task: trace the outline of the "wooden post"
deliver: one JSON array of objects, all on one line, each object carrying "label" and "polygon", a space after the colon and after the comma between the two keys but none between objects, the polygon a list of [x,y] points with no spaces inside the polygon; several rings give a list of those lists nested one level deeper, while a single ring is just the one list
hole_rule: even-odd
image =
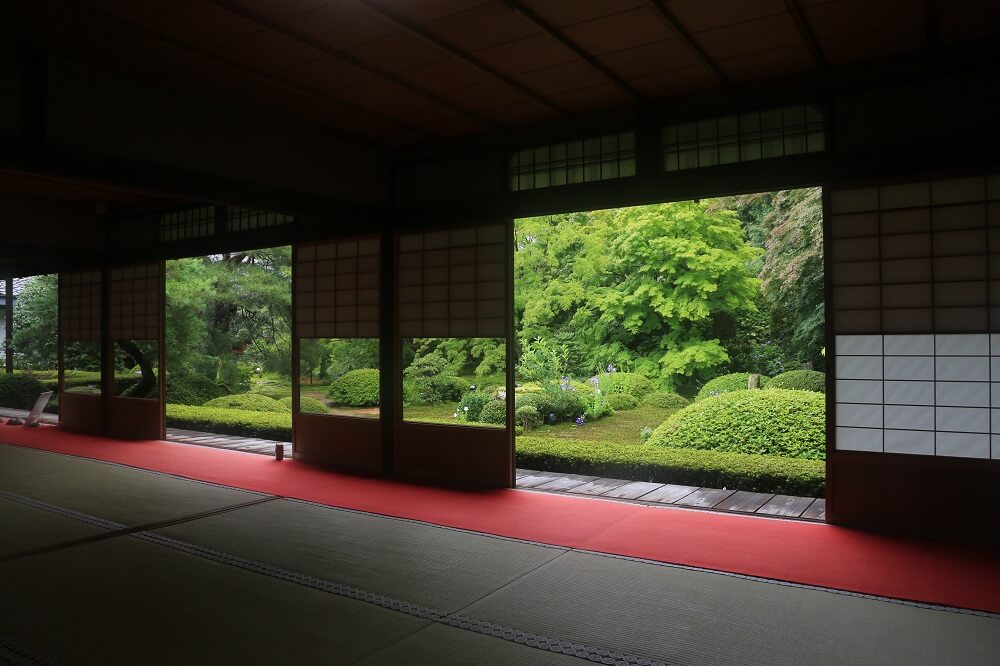
[{"label": "wooden post", "polygon": [[7,276],[5,283],[6,302],[5,313],[5,358],[6,374],[11,375],[14,369],[13,358],[13,346],[12,339],[14,331],[13,326],[14,290],[13,289],[14,282],[12,276]]}]

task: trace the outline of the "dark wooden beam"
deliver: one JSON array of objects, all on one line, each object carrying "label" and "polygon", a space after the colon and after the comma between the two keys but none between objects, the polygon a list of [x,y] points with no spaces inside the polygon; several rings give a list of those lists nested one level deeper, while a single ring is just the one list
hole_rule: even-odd
[{"label": "dark wooden beam", "polygon": [[567,37],[555,27],[529,8],[515,0],[506,0],[505,4],[539,30],[552,38],[597,70],[604,76],[630,95],[636,101],[644,101],[645,97],[619,75],[601,62],[592,54]]},{"label": "dark wooden beam", "polygon": [[13,345],[14,323],[13,313],[14,311],[14,281],[12,276],[8,275],[5,280],[5,366],[6,374],[11,375],[14,370],[14,350]]},{"label": "dark wooden beam", "polygon": [[729,78],[721,68],[698,43],[683,25],[661,0],[647,0],[649,6],[660,19],[677,37],[703,64],[711,69],[722,83],[726,85],[730,84]]},{"label": "dark wooden beam", "polygon": [[418,37],[426,43],[482,73],[507,85],[560,115],[568,114],[567,109],[536,91],[528,87],[470,54],[446,42],[412,21],[369,0],[352,0],[356,3],[377,14],[384,19],[411,34]]},{"label": "dark wooden beam", "polygon": [[137,24],[117,17],[97,9],[92,5],[84,5],[78,0],[63,0],[66,4],[85,15],[89,16],[152,41],[158,42],[172,48],[194,54],[205,60],[251,76],[281,88],[309,96],[362,115],[377,118],[385,124],[399,128],[425,139],[431,139],[439,137],[437,133],[357,104],[338,98],[323,91],[287,82],[276,76],[257,70],[224,56],[148,30]]},{"label": "dark wooden beam", "polygon": [[47,129],[48,58],[46,53],[35,48],[21,47],[19,51],[20,77],[20,90],[18,114],[18,133],[24,141],[32,143],[44,142]]},{"label": "dark wooden beam", "polygon": [[926,44],[927,51],[934,51],[939,47],[940,43],[939,14],[936,0],[924,0],[924,7],[925,34]]},{"label": "dark wooden beam", "polygon": [[241,17],[265,29],[275,32],[371,74],[376,77],[390,82],[453,112],[485,125],[492,129],[500,129],[503,125],[482,114],[464,107],[446,97],[423,88],[385,69],[371,65],[343,50],[310,36],[306,33],[275,21],[244,7],[225,0],[210,0],[211,3],[233,14]]},{"label": "dark wooden beam", "polygon": [[827,65],[826,59],[818,40],[808,22],[797,0],[785,0],[786,8],[810,53],[817,68],[824,69]]}]

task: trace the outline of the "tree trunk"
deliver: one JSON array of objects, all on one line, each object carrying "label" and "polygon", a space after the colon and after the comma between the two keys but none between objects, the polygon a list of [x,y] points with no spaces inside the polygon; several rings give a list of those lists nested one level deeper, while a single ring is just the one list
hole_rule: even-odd
[{"label": "tree trunk", "polygon": [[144,398],[149,394],[156,385],[156,377],[154,373],[151,360],[147,358],[141,349],[131,340],[120,340],[115,342],[120,348],[131,355],[140,368],[141,374],[141,378],[138,383],[128,389],[127,394],[130,397],[135,397]]}]

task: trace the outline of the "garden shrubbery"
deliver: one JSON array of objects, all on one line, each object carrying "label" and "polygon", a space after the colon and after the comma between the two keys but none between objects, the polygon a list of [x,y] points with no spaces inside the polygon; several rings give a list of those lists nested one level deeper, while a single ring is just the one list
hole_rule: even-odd
[{"label": "garden shrubbery", "polygon": [[192,430],[203,432],[286,441],[291,441],[291,414],[282,407],[280,412],[266,412],[231,409],[215,407],[166,404],[166,422],[168,427]]},{"label": "garden shrubbery", "polygon": [[609,407],[615,411],[626,411],[634,409],[638,406],[639,402],[635,397],[630,394],[624,393],[618,393],[607,396],[606,400]]},{"label": "garden shrubbery", "polygon": [[11,375],[2,374],[0,378],[0,406],[16,409],[30,410],[41,393],[48,390],[42,382],[32,376],[15,374]]},{"label": "garden shrubbery", "polygon": [[637,401],[642,399],[654,390],[652,382],[642,374],[622,372],[603,373],[599,377],[599,386],[604,394],[627,394],[633,396]]},{"label": "garden shrubbery", "polygon": [[208,377],[194,373],[180,372],[178,373],[171,373],[167,376],[166,393],[166,399],[168,403],[191,405],[203,405],[209,401],[224,395],[225,390]]},{"label": "garden shrubbery", "polygon": [[[300,402],[299,409],[300,413],[321,414],[326,415],[330,413],[329,409],[322,401],[306,396],[300,396]],[[279,401],[289,412],[292,408],[292,396],[280,399]]]},{"label": "garden shrubbery", "polygon": [[682,448],[707,449],[748,454],[761,454],[820,460],[825,457],[825,396],[813,392],[773,389],[765,391],[737,391],[701,400],[670,416],[652,435],[649,444]]},{"label": "garden shrubbery", "polygon": [[768,389],[783,389],[812,391],[821,393],[825,393],[825,373],[812,370],[794,370],[781,373],[770,379],[767,385]]},{"label": "garden shrubbery", "polygon": [[625,479],[804,496],[823,497],[825,485],[825,464],[820,461],[666,447],[649,444],[622,445],[615,442],[548,438],[541,436],[522,436],[517,439],[516,464],[520,468],[539,469]]},{"label": "garden shrubbery", "polygon": [[288,410],[278,401],[263,395],[245,393],[241,394],[224,396],[207,401],[203,406],[208,408],[229,409],[258,412],[269,412],[282,413]]},{"label": "garden shrubbery", "polygon": [[[717,377],[707,382],[699,391],[695,399],[697,401],[735,391],[748,390],[749,377],[749,373],[732,373]],[[768,383],[768,379],[765,375],[760,375],[759,382],[759,388],[763,388]]]},{"label": "garden shrubbery", "polygon": [[506,425],[506,402],[502,400],[490,400],[482,408],[478,421],[484,423],[498,425]]},{"label": "garden shrubbery", "polygon": [[674,408],[678,409],[683,408],[689,405],[690,401],[686,398],[676,393],[662,392],[654,392],[647,395],[641,404],[664,409]]},{"label": "garden shrubbery", "polygon": [[485,405],[491,401],[491,397],[486,393],[478,391],[467,391],[460,402],[456,411],[458,415],[468,421],[474,422],[479,421],[481,413]]},{"label": "garden shrubbery", "polygon": [[348,372],[332,382],[329,389],[328,396],[336,405],[348,407],[373,407],[379,405],[379,369],[360,369]]}]

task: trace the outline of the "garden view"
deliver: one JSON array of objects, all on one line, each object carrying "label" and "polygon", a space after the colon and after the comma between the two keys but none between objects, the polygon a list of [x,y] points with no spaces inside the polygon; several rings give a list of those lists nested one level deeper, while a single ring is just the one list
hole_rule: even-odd
[{"label": "garden view", "polygon": [[[823,494],[825,453],[824,326],[821,193],[817,188],[521,219],[515,223],[515,406],[519,467],[801,495]],[[167,426],[284,440],[290,439],[292,392],[291,249],[281,247],[167,261],[166,346]],[[498,428],[506,424],[504,340],[417,338],[403,340],[403,419]],[[305,339],[300,342],[301,412],[378,417],[378,339]],[[0,405],[29,405],[40,391],[56,383],[56,277],[42,276],[26,282],[15,308],[16,374],[0,383]],[[116,345],[116,381],[124,395],[138,386],[150,396],[148,364],[156,355],[134,340]],[[98,390],[99,354],[66,351],[67,390]]]}]

